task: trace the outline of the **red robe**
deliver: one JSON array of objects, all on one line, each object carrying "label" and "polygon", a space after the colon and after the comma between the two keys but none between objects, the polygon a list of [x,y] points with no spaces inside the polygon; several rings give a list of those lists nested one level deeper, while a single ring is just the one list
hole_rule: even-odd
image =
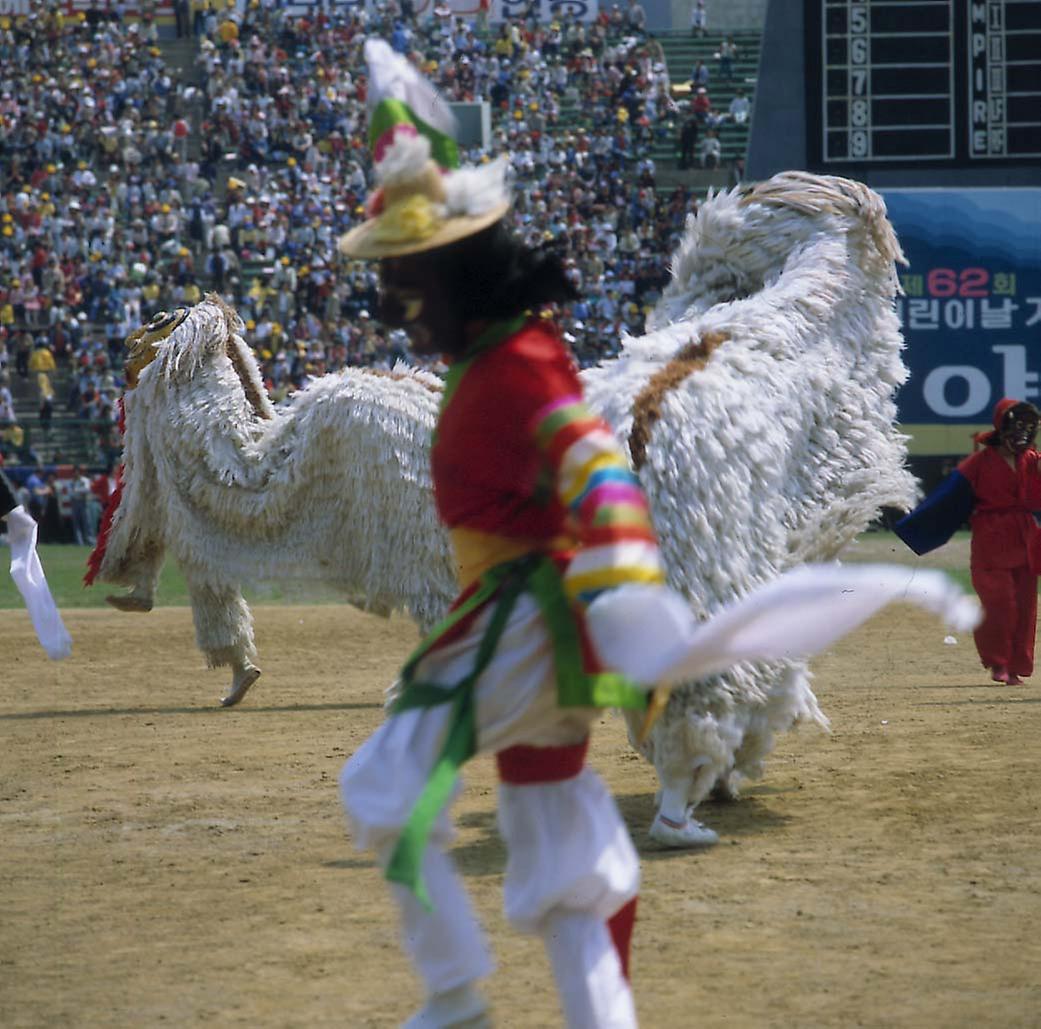
[{"label": "red robe", "polygon": [[958,470],[971,484],[976,502],[970,522],[972,533],[970,565],[973,585],[984,608],[984,620],[974,634],[979,657],[986,667],[1004,668],[1014,675],[1028,676],[1032,673],[1036,624],[1038,573],[1041,569],[1041,532],[1031,512],[1041,509],[1041,454],[1031,448],[1020,455],[1014,471],[996,446],[985,446],[959,463]]}]

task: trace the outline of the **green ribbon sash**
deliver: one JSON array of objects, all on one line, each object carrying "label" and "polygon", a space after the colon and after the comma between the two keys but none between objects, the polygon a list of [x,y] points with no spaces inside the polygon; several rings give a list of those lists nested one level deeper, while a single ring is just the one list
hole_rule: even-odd
[{"label": "green ribbon sash", "polygon": [[[387,879],[408,886],[428,909],[433,906],[422,878],[422,859],[433,824],[450,797],[461,766],[476,752],[476,717],[473,688],[492,659],[518,597],[525,591],[533,594],[550,633],[560,706],[600,707],[615,706],[642,710],[646,705],[646,694],[620,675],[613,673],[585,673],[578,626],[556,565],[547,555],[533,554],[493,567],[480,578],[477,589],[433,629],[407,661],[402,672],[402,691],[392,711],[392,716],[406,710],[451,704],[449,728],[443,747],[398,839],[385,874]],[[493,600],[496,606],[480,641],[472,669],[455,684],[445,685],[415,681],[415,668],[450,629]]]}]

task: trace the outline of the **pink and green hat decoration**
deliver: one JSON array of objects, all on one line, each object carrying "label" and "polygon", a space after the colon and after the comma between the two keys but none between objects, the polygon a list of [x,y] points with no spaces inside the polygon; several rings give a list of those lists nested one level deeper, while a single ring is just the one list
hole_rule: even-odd
[{"label": "pink and green hat decoration", "polygon": [[455,116],[439,93],[404,56],[397,53],[382,39],[368,39],[363,50],[368,66],[369,139],[373,154],[377,185],[366,204],[367,220],[342,237],[339,249],[349,257],[378,258],[407,254],[440,247],[471,234],[501,218],[509,207],[506,158],[460,169]]}]

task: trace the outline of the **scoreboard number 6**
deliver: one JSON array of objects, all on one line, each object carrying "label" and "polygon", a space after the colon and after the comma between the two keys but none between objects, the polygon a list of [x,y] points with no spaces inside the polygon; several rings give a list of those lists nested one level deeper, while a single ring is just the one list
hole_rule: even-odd
[{"label": "scoreboard number 6", "polygon": [[956,296],[970,298],[983,298],[989,295],[987,287],[990,277],[989,271],[984,268],[964,268],[959,272],[949,268],[933,268],[927,275],[927,291],[930,296],[946,298]]}]

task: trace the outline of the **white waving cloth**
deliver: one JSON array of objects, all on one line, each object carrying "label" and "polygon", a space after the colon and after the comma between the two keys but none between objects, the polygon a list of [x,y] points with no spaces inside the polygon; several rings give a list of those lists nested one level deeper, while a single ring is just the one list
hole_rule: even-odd
[{"label": "white waving cloth", "polygon": [[741,662],[805,658],[825,649],[893,601],[909,602],[937,614],[951,627],[965,632],[980,622],[979,604],[942,573],[887,565],[806,565],[791,571],[727,605],[700,624],[680,595],[659,587],[627,586],[605,594],[591,604],[586,621],[602,661],[644,685],[670,685],[707,678]]},{"label": "white waving cloth", "polygon": [[364,55],[368,70],[368,86],[367,103],[371,111],[380,101],[388,98],[406,103],[424,122],[445,135],[454,138],[458,135],[458,126],[454,113],[439,93],[406,58],[394,51],[385,40],[370,37],[364,44]]},{"label": "white waving cloth", "polygon": [[71,654],[72,640],[64,625],[49,588],[36,548],[38,529],[35,521],[20,506],[7,514],[9,544],[11,549],[10,573],[25,603],[38,638],[50,658],[57,661]]}]

